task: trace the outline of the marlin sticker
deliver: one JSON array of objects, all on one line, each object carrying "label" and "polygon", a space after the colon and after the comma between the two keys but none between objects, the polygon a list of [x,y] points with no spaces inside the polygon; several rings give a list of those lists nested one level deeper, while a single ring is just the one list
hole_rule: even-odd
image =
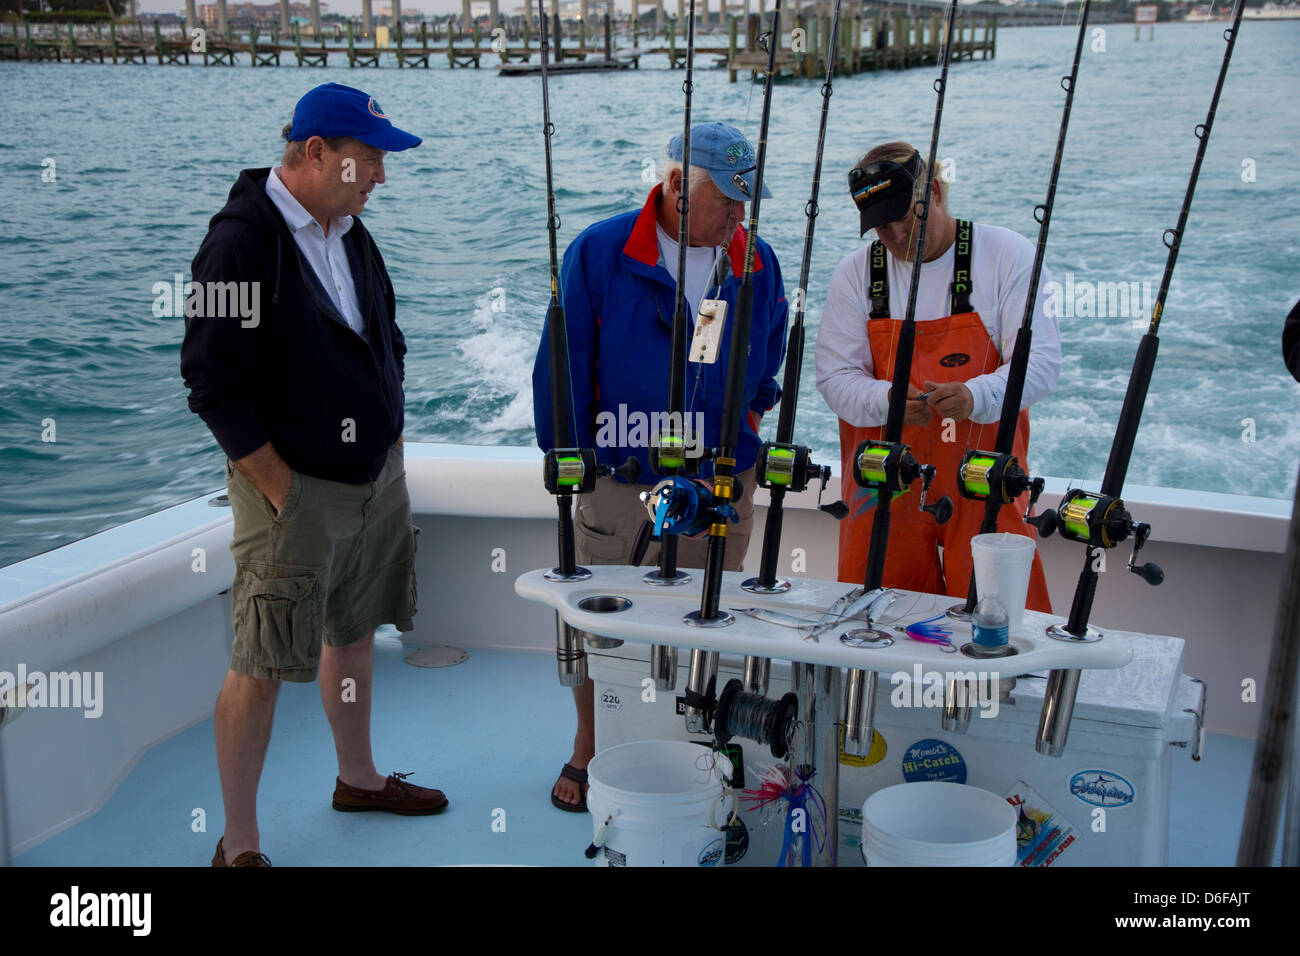
[{"label": "marlin sticker", "polygon": [[1074,774],[1070,781],[1070,792],[1080,800],[1094,806],[1110,808],[1130,805],[1135,800],[1135,788],[1125,778],[1113,772],[1098,770],[1085,770]]}]

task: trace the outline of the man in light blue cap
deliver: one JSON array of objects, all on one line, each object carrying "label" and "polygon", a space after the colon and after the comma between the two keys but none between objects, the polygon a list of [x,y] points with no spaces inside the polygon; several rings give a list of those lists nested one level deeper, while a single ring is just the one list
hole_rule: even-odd
[{"label": "man in light blue cap", "polygon": [[[641,208],[588,226],[565,252],[560,280],[569,342],[576,446],[595,449],[598,463],[619,465],[630,455],[641,460],[640,484],[624,483],[621,478],[599,478],[595,492],[579,497],[575,521],[576,556],[582,565],[629,563],[646,511],[637,495],[660,481],[648,453],[653,429],[644,426],[668,411],[668,373],[679,254],[682,136],[668,142],[662,177]],[[719,444],[727,360],[747,238],[742,223],[755,178],[755,151],[737,128],[716,121],[692,127],[688,241],[685,295],[688,316],[725,313],[722,336],[712,356],[698,362],[693,347],[686,377],[685,438],[688,457]],[[744,395],[745,409],[734,469],[742,490],[736,506],[740,521],[729,527],[725,569],[740,570],[753,525],[753,474],[761,416],[775,405],[781,393],[776,378],[785,353],[787,308],[779,266],[770,246],[758,237],[754,262],[754,300]],[[589,680],[574,689],[579,721],[572,753],[551,793],[552,804],[563,810],[586,811],[586,768],[595,751],[593,683]],[[548,334],[544,331],[533,373],[535,428],[540,448],[555,447],[551,413]],[[677,563],[684,568],[703,568],[707,539],[680,538]],[[651,544],[641,563],[658,564],[658,544]],[[712,477],[712,462],[700,462],[699,477]]]},{"label": "man in light blue cap", "polygon": [[[394,292],[377,245],[359,218],[373,188],[384,181],[384,155],[419,145],[420,139],[395,127],[371,95],[331,82],[308,91],[295,106],[280,167],[243,170],[192,262],[193,283],[211,304],[218,289],[251,305],[248,315],[187,307],[181,366],[192,411],[201,416],[224,453],[233,525],[235,576],[230,591],[234,637],[230,667],[216,705],[214,724],[225,817],[213,867],[266,867],[257,820],[257,792],[280,681],[319,682],[339,761],[331,805],[338,811],[381,811],[409,815],[435,814],[449,805],[444,793],[407,782],[404,774],[380,775],[373,760],[370,732],[373,634],[382,623],[410,632],[415,611],[414,531],[402,462],[404,338],[396,323]],[[322,794],[302,796],[304,807],[317,803]]]}]

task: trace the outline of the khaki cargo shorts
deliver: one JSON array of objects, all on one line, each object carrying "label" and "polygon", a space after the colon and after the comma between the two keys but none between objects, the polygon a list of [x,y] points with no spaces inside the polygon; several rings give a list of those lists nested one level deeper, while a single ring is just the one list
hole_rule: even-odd
[{"label": "khaki cargo shorts", "polygon": [[[607,477],[598,479],[594,493],[577,496],[578,504],[575,517],[575,551],[578,563],[588,565],[616,565],[629,563],[636,536],[642,523],[650,516],[637,495],[653,486],[628,484]],[[742,497],[735,505],[739,521],[728,525],[723,570],[740,571],[752,532],[754,517],[754,470],[750,469],[736,476],[744,488]],[[707,534],[698,538],[678,537],[677,565],[681,568],[704,568],[708,539]],[[659,561],[659,544],[652,539],[641,565],[657,565]]]},{"label": "khaki cargo shorts", "polygon": [[395,444],[381,473],[375,481],[357,485],[330,481],[293,471],[290,492],[279,516],[267,500],[228,459],[226,475],[234,522],[232,551],[237,569],[231,591],[234,638],[231,670],[261,678],[308,682],[316,679],[322,643],[342,647],[367,636],[378,626],[389,622],[400,631],[413,631],[412,618],[416,610],[415,541],[418,529],[412,525],[402,449]]}]

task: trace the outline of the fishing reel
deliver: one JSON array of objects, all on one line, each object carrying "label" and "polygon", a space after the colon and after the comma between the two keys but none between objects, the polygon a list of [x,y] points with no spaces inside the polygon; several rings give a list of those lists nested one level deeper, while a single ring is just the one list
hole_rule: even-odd
[{"label": "fishing reel", "polygon": [[1112,549],[1132,535],[1134,542],[1134,549],[1127,566],[1129,571],[1139,575],[1150,585],[1159,585],[1164,579],[1164,573],[1158,565],[1150,562],[1139,565],[1134,564],[1138,553],[1148,540],[1151,529],[1146,523],[1135,523],[1119,498],[1076,489],[1066,492],[1059,509],[1060,533],[1062,537],[1095,548]]},{"label": "fishing reel", "polygon": [[1039,515],[1030,515],[1045,486],[1044,478],[1031,478],[1021,466],[1014,455],[972,450],[965,455],[959,469],[957,486],[960,494],[967,499],[985,501],[995,499],[1000,506],[1013,504],[1027,489],[1030,495],[1023,521],[1036,527],[1039,538],[1050,537],[1058,526],[1058,515],[1049,508]]},{"label": "fishing reel", "polygon": [[943,525],[952,515],[952,502],[946,495],[930,506],[925,502],[937,469],[932,465],[923,465],[917,461],[906,444],[867,439],[861,443],[855,453],[854,478],[860,486],[878,493],[895,494],[905,492],[918,477],[923,481],[919,509],[933,515],[937,523]]},{"label": "fishing reel", "polygon": [[820,481],[817,510],[830,514],[837,520],[842,520],[848,513],[848,507],[841,500],[829,505],[822,505],[822,497],[832,473],[830,466],[813,464],[810,460],[811,450],[807,447],[766,441],[761,447],[756,458],[755,473],[757,486],[770,490],[780,488],[792,492],[803,492],[815,481]]},{"label": "fishing reel", "polygon": [[678,474],[690,476],[698,473],[700,460],[706,455],[688,455],[683,436],[673,431],[659,433],[649,452],[651,467],[657,474],[672,475]]},{"label": "fishing reel", "polygon": [[594,449],[551,449],[544,457],[543,476],[546,489],[552,495],[588,494],[594,491],[597,478],[617,475],[630,483],[635,483],[640,474],[640,461],[632,456],[621,466],[597,465]]},{"label": "fishing reel", "polygon": [[[700,479],[675,476],[661,481],[650,490],[639,495],[651,519],[653,537],[660,538],[666,534],[688,537],[700,537],[708,532],[711,525],[722,522],[735,522],[739,520],[735,508],[729,503],[713,507],[713,490],[708,483]],[[737,500],[741,491],[737,481]]]}]

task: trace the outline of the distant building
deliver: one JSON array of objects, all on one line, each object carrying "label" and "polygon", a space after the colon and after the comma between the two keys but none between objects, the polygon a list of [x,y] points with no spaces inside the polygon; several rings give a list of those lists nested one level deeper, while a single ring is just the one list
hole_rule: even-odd
[{"label": "distant building", "polygon": [[[262,22],[278,22],[280,17],[280,6],[278,2],[264,3],[238,2],[227,2],[227,17],[231,19],[252,20]],[[218,5],[213,3],[198,4],[197,13],[201,22],[210,26],[216,25],[218,21]],[[289,11],[291,17],[310,20],[311,12],[310,3],[290,2]],[[328,8],[328,4],[323,2],[320,5],[323,14]]]}]

